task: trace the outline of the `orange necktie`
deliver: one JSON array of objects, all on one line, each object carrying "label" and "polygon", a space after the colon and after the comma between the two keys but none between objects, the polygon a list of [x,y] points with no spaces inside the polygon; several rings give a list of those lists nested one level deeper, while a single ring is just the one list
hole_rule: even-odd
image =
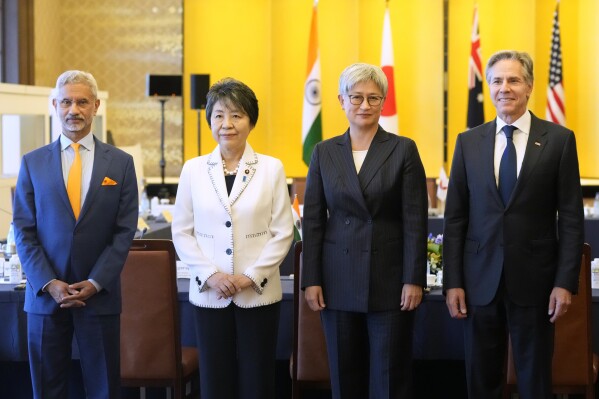
[{"label": "orange necktie", "polygon": [[81,206],[81,187],[82,165],[79,150],[80,144],[76,143],[72,143],[71,146],[75,153],[75,157],[69,172],[67,183],[67,193],[76,219],[78,219]]}]

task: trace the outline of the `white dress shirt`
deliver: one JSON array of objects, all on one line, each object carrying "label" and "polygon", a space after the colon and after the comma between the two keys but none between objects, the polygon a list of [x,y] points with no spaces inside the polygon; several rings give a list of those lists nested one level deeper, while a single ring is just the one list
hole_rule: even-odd
[{"label": "white dress shirt", "polygon": [[357,173],[359,173],[366,157],[368,150],[354,151],[356,150],[352,151],[353,158]]},{"label": "white dress shirt", "polygon": [[[90,182],[93,168],[95,144],[93,135],[91,132],[83,138],[77,142],[81,145],[79,151],[81,157],[82,167],[81,196],[81,205],[83,206],[86,196],[90,186]],[[73,142],[62,133],[60,137],[61,151],[61,159],[63,176],[65,187],[67,187],[68,177],[70,169],[74,160],[75,154],[71,145]]]},{"label": "white dress shirt", "polygon": [[[519,176],[523,160],[530,131],[531,123],[531,113],[527,110],[520,118],[510,125],[517,128],[513,134],[513,141],[515,146],[517,158],[517,176]],[[497,115],[497,129],[495,138],[494,161],[494,168],[496,183],[498,186],[499,178],[499,171],[501,159],[507,143],[507,139],[502,129],[507,124]]]}]

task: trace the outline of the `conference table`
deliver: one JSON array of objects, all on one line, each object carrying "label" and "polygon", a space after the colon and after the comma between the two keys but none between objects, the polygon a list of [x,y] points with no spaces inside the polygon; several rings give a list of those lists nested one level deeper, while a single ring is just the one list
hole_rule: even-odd
[{"label": "conference table", "polygon": [[[14,291],[14,285],[0,283],[0,398],[31,398],[31,389],[28,368],[28,358],[26,334],[27,323],[26,314],[23,310],[24,291]],[[426,295],[425,300],[417,311],[414,335],[414,357],[421,362],[414,367],[421,367],[422,372],[414,375],[422,375],[424,379],[429,373],[431,362],[438,365],[438,360],[450,361],[452,369],[463,368],[463,347],[461,321],[450,319],[445,306],[444,299],[438,289]],[[281,281],[284,290],[277,343],[277,389],[284,393],[278,397],[287,398],[290,391],[290,385],[288,362],[292,350],[293,328],[293,278],[283,276]],[[181,341],[184,346],[196,346],[193,306],[188,302],[189,279],[178,279],[181,328]],[[80,372],[77,367],[71,372],[76,376],[71,378],[72,391],[82,392]],[[459,373],[457,378],[449,383],[457,385],[455,389],[447,386],[443,389],[463,390],[464,381]],[[154,391],[150,391],[148,398],[163,398]],[[73,346],[73,358],[78,360],[78,352],[74,341]],[[130,397],[136,397],[133,392],[129,392]]]},{"label": "conference table", "polygon": [[[423,303],[416,313],[416,327],[414,335],[414,353],[416,359],[463,359],[463,346],[461,336],[461,322],[449,318],[441,291],[437,289],[426,295]],[[27,325],[26,314],[23,310],[24,296],[24,291],[14,291],[15,285],[7,284],[0,284],[0,362],[28,361],[26,334]],[[284,294],[281,309],[277,347],[277,358],[281,360],[287,360],[292,352],[293,324],[293,278],[283,276],[281,280]],[[179,298],[181,327],[181,341],[184,346],[195,346],[196,342],[193,310],[193,306],[188,302],[189,279],[178,279]],[[77,355],[76,347],[73,354]]]},{"label": "conference table", "polygon": [[[587,217],[584,222],[585,238],[585,242],[591,245],[591,251],[592,258],[599,258],[599,218]],[[443,217],[429,216],[428,220],[428,224],[429,232],[435,235],[443,233]]]},{"label": "conference table", "polygon": [[[591,245],[592,254],[592,258],[599,258],[599,218],[587,217],[584,222],[585,236],[585,241]],[[142,238],[163,239],[171,239],[170,224],[164,221],[156,221],[154,220],[149,222],[150,229],[145,234]],[[428,232],[435,235],[443,233],[443,222],[444,220],[442,216],[428,216]]]},{"label": "conference table", "polygon": [[[415,325],[413,338],[414,372],[417,386],[439,390],[435,393],[431,390],[426,398],[442,398],[440,391],[464,392],[465,382],[463,375],[463,360],[464,354],[462,321],[450,318],[440,289],[436,288],[425,295],[424,300],[415,313]],[[30,398],[30,382],[28,373],[26,331],[26,314],[23,310],[24,291],[14,291],[14,285],[1,284],[0,292],[0,398]],[[288,361],[292,350],[293,328],[293,279],[283,276],[282,283],[284,292],[283,297],[277,344],[278,376],[282,376],[284,384],[289,384]],[[181,328],[181,341],[184,346],[196,346],[193,307],[188,300],[189,279],[178,279]],[[593,293],[593,344],[595,353],[599,353],[599,290],[595,289]],[[439,386],[430,386],[430,374],[443,376],[438,378]],[[82,390],[80,376],[72,379],[78,391]],[[78,358],[74,342],[73,358]],[[150,398],[159,397],[155,392],[150,392]],[[289,393],[289,386],[283,386],[282,390]],[[74,374],[80,371],[75,369]]]},{"label": "conference table", "polygon": [[[430,293],[426,294],[423,302],[415,314],[415,326],[413,338],[413,351],[415,362],[434,363],[441,361],[450,362],[445,364],[458,365],[463,368],[463,334],[462,321],[451,319],[447,311],[441,289],[433,288]],[[21,373],[28,377],[27,369],[26,314],[23,310],[24,291],[14,290],[14,285],[0,283],[0,398],[9,397],[29,397],[20,395],[21,391],[17,388],[11,388],[11,384],[19,384],[18,378],[23,379],[21,375],[17,378],[11,373],[13,369],[21,369]],[[277,358],[280,363],[286,363],[292,351],[293,327],[293,279],[287,275],[293,271],[288,258],[281,267],[282,275],[283,297],[277,344]],[[184,346],[194,346],[196,342],[193,312],[193,306],[188,302],[189,279],[178,279],[181,327],[181,341]],[[594,257],[599,257],[599,219],[585,219],[585,240],[591,244]],[[599,353],[599,289],[593,289],[593,304],[592,308],[593,328],[593,347],[595,353]],[[157,225],[143,238],[168,238],[171,226],[165,225]],[[436,217],[429,217],[429,231],[434,234],[442,233],[444,219]],[[78,358],[75,343],[73,358]]]},{"label": "conference table", "polygon": [[[416,312],[416,323],[414,337],[414,358],[419,359],[463,359],[462,326],[461,321],[450,319],[441,292],[437,289],[426,295],[423,303]],[[23,310],[24,292],[14,290],[12,285],[0,284],[0,361],[27,361],[26,326],[26,317]],[[281,268],[283,291],[277,355],[278,359],[288,359],[292,349],[293,307],[293,281],[286,275],[292,272],[291,257],[289,256]],[[193,307],[188,303],[189,280],[179,279],[178,282],[180,306],[182,343],[186,345],[195,345],[195,331],[193,325]],[[593,257],[599,257],[599,219],[585,219],[585,238],[591,245]],[[595,353],[599,353],[599,290],[593,290],[593,345]],[[144,238],[167,238],[171,235],[168,223],[155,223]],[[429,217],[428,226],[431,234],[440,234],[443,230],[443,217]]]}]

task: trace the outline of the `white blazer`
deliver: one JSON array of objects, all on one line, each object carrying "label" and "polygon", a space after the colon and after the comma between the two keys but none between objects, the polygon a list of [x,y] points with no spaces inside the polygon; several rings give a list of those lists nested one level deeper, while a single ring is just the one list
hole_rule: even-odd
[{"label": "white blazer", "polygon": [[[282,300],[279,267],[290,248],[293,235],[293,221],[289,196],[283,166],[279,159],[258,154],[247,143],[230,196],[227,192],[219,146],[210,154],[186,161],[181,173],[173,215],[172,228],[173,241],[180,259],[190,267],[189,302],[197,306],[212,308],[225,308],[232,301],[238,306],[247,308],[271,304]],[[217,300],[217,292],[206,284],[206,279],[218,272],[233,274],[243,274],[252,280],[254,284],[229,298]]]}]

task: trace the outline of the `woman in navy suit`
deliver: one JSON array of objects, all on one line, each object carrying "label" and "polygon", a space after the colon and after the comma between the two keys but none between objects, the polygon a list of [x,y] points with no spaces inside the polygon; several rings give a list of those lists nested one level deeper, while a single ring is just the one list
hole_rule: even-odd
[{"label": "woman in navy suit", "polygon": [[304,239],[302,285],[305,289],[305,297],[312,310],[321,312],[327,345],[333,397],[347,399],[411,398],[411,387],[413,312],[421,302],[426,273],[427,197],[425,172],[415,144],[412,140],[386,132],[378,124],[388,87],[386,76],[379,67],[361,63],[349,66],[341,73],[338,98],[349,122],[349,128],[344,134],[317,144],[313,152],[308,174],[304,206],[303,235]]},{"label": "woman in navy suit", "polygon": [[196,327],[200,357],[201,396],[205,399],[275,399],[275,365],[278,322],[282,291],[280,282],[279,267],[289,250],[293,234],[293,221],[283,165],[278,159],[255,153],[247,141],[247,137],[256,124],[258,116],[258,103],[254,92],[242,82],[227,77],[213,85],[207,95],[206,117],[217,145],[212,153],[189,160],[183,167],[179,183],[172,226],[173,240],[180,259],[190,267],[191,277],[189,301],[196,306]]}]

